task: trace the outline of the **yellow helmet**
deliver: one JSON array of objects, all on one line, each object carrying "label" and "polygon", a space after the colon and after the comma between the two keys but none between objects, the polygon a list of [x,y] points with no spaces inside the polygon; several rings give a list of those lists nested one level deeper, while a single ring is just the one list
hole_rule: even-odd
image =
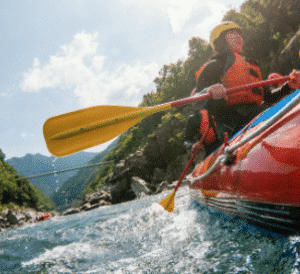
[{"label": "yellow helmet", "polygon": [[214,43],[216,39],[220,37],[221,34],[225,31],[232,29],[236,29],[241,31],[241,28],[235,23],[231,21],[225,21],[218,25],[211,31],[210,38],[210,42],[213,47],[214,47]]}]

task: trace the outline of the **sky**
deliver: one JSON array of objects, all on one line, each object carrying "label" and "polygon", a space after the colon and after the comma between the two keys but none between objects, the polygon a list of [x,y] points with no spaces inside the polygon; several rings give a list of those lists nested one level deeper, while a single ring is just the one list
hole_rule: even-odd
[{"label": "sky", "polygon": [[[232,8],[239,11],[243,0],[160,0],[39,0],[12,0],[10,1],[1,1],[0,18],[0,64],[1,68],[0,81],[0,148],[6,156],[6,160],[15,157],[22,157],[29,153],[50,156],[43,137],[43,124],[50,117],[92,106],[103,105],[138,106],[144,95],[155,89],[153,82],[162,67],[187,57],[188,49],[188,42],[194,35],[208,41],[210,30],[221,21],[225,13]],[[109,142],[86,150],[92,152],[100,152],[108,146]]]}]

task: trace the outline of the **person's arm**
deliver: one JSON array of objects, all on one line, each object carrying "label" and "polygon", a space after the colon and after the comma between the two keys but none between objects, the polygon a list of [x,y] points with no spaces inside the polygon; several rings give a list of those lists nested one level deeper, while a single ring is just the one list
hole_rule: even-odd
[{"label": "person's arm", "polygon": [[221,83],[221,79],[222,75],[223,67],[220,61],[218,60],[212,60],[204,67],[200,75],[197,80],[196,85],[196,92],[199,92],[208,87],[218,83]]},{"label": "person's arm", "polygon": [[[226,56],[225,57],[218,59],[214,59],[209,62],[203,69],[200,75],[197,80],[196,88],[196,92],[199,92],[204,90],[205,89],[209,90],[209,87],[213,86],[217,84],[221,84],[221,77],[223,76],[225,64]],[[219,109],[224,107],[225,105],[225,99],[217,99],[213,98],[207,100],[203,107],[204,108],[210,111],[211,114],[215,115],[218,111]]]},{"label": "person's arm", "polygon": [[184,143],[185,147],[187,150],[191,150],[192,146],[194,143],[200,136],[199,130],[200,126],[200,114],[196,113],[189,117],[186,125],[185,134],[185,139]]},{"label": "person's arm", "polygon": [[288,83],[285,83],[280,87],[271,91],[270,87],[264,87],[264,100],[266,104],[270,104],[271,105],[278,102],[279,101],[284,97],[288,95],[292,92],[295,91],[289,87]]},{"label": "person's arm", "polygon": [[[282,85],[281,83],[278,88],[270,87],[265,87],[264,90],[264,100],[266,104],[270,104],[271,105],[278,102],[280,100],[291,93],[300,88],[300,75],[299,71],[295,70],[293,70],[290,75],[291,79]],[[269,75],[268,79],[280,78],[282,76],[281,75],[277,73],[273,73]]]}]

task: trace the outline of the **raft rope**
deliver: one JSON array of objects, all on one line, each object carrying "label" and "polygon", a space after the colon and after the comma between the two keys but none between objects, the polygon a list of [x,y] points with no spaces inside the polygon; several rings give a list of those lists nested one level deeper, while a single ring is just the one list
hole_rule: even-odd
[{"label": "raft rope", "polygon": [[196,180],[201,180],[209,176],[220,164],[224,164],[226,162],[230,160],[234,157],[234,152],[240,147],[249,142],[274,124],[297,105],[300,101],[300,92],[295,96],[293,100],[292,100],[285,106],[273,116],[266,121],[264,125],[263,125],[244,139],[234,145],[225,147],[224,152],[224,154],[219,156],[216,160],[214,164],[203,174],[192,179],[192,175],[187,176],[188,181],[189,181],[193,184]]}]

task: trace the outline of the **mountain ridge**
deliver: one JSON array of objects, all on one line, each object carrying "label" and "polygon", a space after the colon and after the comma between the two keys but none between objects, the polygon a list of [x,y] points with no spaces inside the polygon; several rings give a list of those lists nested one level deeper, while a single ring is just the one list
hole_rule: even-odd
[{"label": "mountain ridge", "polygon": [[[19,174],[27,178],[35,175],[40,175],[57,171],[74,168],[78,167],[83,166],[97,155],[99,153],[85,152],[78,152],[78,153],[64,157],[60,158],[56,158],[55,156],[46,156],[38,153],[36,154],[31,154],[29,153],[22,157],[14,157],[8,160],[7,159],[7,163],[14,167]],[[32,184],[40,189],[46,196],[51,196],[62,183],[74,175],[77,171],[72,169],[71,171],[44,176],[36,178],[28,178],[28,179]]]},{"label": "mountain ridge", "polygon": [[[95,166],[91,166],[79,171],[75,172],[75,174],[60,185],[56,192],[50,197],[56,206],[58,211],[64,210],[72,205],[76,200],[80,201],[85,190],[90,181],[94,180],[94,179],[97,174],[99,167]],[[110,144],[106,149],[99,153],[93,158],[88,162],[87,161],[86,165],[91,165],[99,163],[107,156],[117,143],[119,138],[118,138]]]}]

